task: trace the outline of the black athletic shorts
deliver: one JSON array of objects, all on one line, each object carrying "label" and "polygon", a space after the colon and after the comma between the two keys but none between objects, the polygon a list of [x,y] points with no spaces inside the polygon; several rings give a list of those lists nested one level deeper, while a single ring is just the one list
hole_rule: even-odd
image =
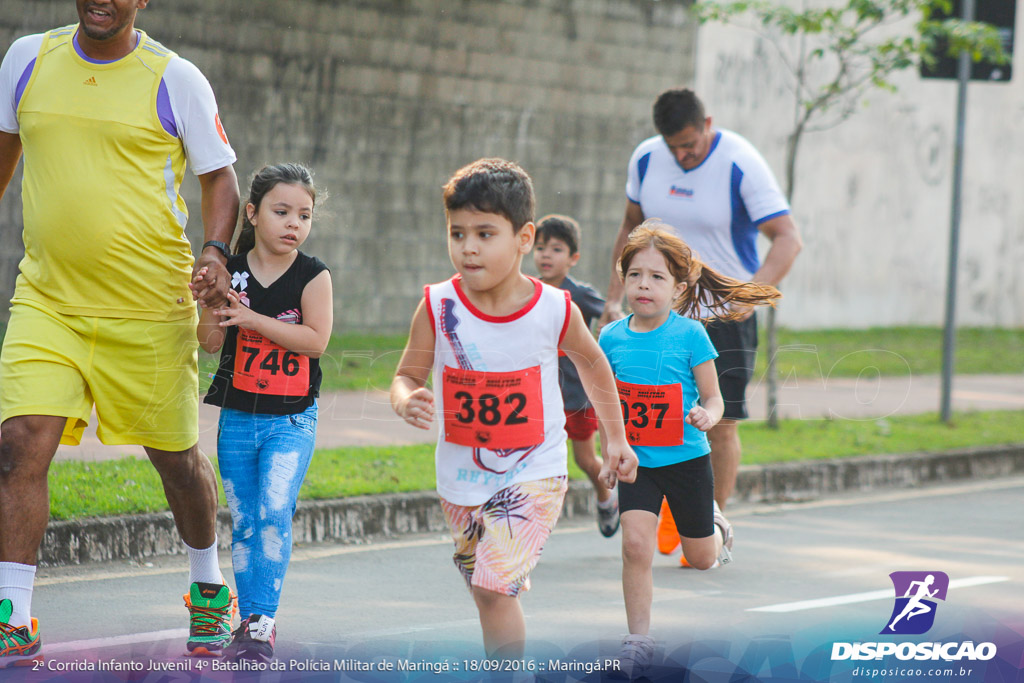
[{"label": "black athletic shorts", "polygon": [[714,362],[719,376],[719,384],[724,402],[723,418],[736,420],[748,418],[745,396],[746,387],[753,375],[758,341],[756,315],[753,315],[745,320],[736,322],[711,322],[706,325],[707,332],[719,356]]},{"label": "black athletic shorts", "polygon": [[658,516],[663,496],[667,500],[680,535],[690,538],[704,538],[714,533],[713,513],[714,493],[714,482],[709,454],[697,458],[670,465],[652,468],[638,467],[635,483],[619,482],[618,489],[620,514],[632,510],[646,510]]}]

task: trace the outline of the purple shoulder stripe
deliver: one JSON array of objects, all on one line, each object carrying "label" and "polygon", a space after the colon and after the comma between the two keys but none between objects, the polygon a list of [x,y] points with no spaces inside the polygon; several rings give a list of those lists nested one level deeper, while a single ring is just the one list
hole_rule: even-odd
[{"label": "purple shoulder stripe", "polygon": [[156,105],[157,109],[157,113],[162,126],[169,134],[175,137],[180,137],[176,126],[176,122],[174,116],[171,106],[169,94],[165,80],[161,78],[160,84],[158,89]]},{"label": "purple shoulder stripe", "polygon": [[15,109],[20,104],[20,100],[31,76],[36,60],[34,57],[29,63],[17,83],[15,91]]}]

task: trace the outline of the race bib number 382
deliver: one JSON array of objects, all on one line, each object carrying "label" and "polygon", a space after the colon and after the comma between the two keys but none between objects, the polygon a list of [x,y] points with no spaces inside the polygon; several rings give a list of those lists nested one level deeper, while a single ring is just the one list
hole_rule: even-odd
[{"label": "race bib number 382", "polygon": [[305,396],[309,390],[309,357],[286,349],[266,338],[257,332],[244,328],[239,328],[234,362],[233,385],[238,389],[253,393],[281,396]]},{"label": "race bib number 382", "polygon": [[450,443],[493,450],[529,447],[542,443],[544,439],[544,420],[540,366],[509,372],[487,372],[452,368],[445,366],[443,373],[444,439]]},{"label": "race bib number 382", "polygon": [[682,389],[681,384],[655,385],[646,385],[632,384],[616,380],[627,438],[631,445],[650,446],[677,446],[683,444],[684,420]]}]

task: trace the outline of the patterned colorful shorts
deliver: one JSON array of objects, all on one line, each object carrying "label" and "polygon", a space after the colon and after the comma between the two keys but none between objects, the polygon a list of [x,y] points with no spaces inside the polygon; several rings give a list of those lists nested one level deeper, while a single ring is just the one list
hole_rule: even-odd
[{"label": "patterned colorful shorts", "polygon": [[567,477],[561,476],[516,484],[501,490],[484,504],[470,507],[453,504],[442,498],[441,504],[455,544],[454,561],[470,588],[477,587],[513,597],[529,588],[529,575],[538,562],[544,545],[560,514],[567,489]]}]

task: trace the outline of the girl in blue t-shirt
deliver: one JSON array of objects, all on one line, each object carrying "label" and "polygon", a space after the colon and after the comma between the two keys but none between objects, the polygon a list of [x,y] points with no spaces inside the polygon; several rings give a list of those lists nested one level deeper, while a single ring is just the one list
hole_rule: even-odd
[{"label": "girl in blue t-shirt", "polygon": [[619,658],[624,670],[634,675],[649,664],[655,641],[648,635],[653,588],[652,569],[659,509],[664,495],[676,521],[686,559],[698,570],[729,562],[733,529],[714,503],[714,486],[706,432],[720,420],[724,409],[714,362],[717,354],[699,318],[735,319],[746,314],[751,306],[771,304],[781,295],[774,287],[730,279],[705,266],[665,224],[652,218],[631,232],[618,265],[632,315],[603,327],[599,342],[615,373],[628,438],[640,461],[635,483],[619,482],[619,502],[623,535],[623,587],[629,631]]}]

